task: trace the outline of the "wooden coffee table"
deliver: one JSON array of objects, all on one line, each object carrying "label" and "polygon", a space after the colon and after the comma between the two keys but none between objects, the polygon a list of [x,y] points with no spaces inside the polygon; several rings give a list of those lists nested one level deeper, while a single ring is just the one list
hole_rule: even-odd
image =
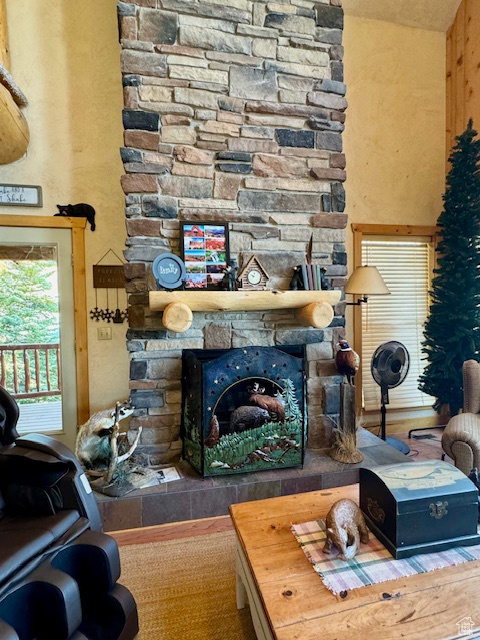
[{"label": "wooden coffee table", "polygon": [[325,517],[331,505],[338,499],[348,497],[358,502],[358,485],[232,505],[230,509],[237,537],[237,605],[240,610],[248,601],[258,640],[394,640],[398,639],[419,640],[480,638],[480,560],[427,573],[352,590],[343,598],[328,591],[300,548],[290,529],[290,525]]}]

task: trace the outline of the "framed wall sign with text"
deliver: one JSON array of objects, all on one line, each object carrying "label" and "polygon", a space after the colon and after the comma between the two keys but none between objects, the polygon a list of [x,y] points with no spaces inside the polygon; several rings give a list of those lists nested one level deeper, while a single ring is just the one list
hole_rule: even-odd
[{"label": "framed wall sign with text", "polygon": [[41,186],[26,185],[0,184],[0,206],[13,206],[36,207],[40,207],[43,205],[42,192]]},{"label": "framed wall sign with text", "polygon": [[193,223],[183,222],[181,226],[180,243],[186,271],[186,289],[218,289],[224,275],[224,271],[229,261],[228,225],[211,222],[201,222]]}]

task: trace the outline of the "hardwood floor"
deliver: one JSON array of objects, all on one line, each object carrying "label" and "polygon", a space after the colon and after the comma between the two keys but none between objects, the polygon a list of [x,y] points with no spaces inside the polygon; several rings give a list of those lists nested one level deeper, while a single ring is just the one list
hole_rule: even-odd
[{"label": "hardwood floor", "polygon": [[[133,529],[128,529],[109,533],[117,542],[121,546],[171,540],[228,531],[232,531],[233,527],[230,517],[226,515],[222,516]],[[442,430],[438,429],[419,431],[411,435],[420,437],[408,438],[408,432],[395,434],[396,438],[404,441],[411,449],[409,456],[418,459],[441,459],[442,452],[441,441]],[[453,462],[447,457],[447,462]]]},{"label": "hardwood floor", "polygon": [[[417,431],[413,433],[411,438],[408,438],[408,433],[396,434],[395,436],[407,444],[411,450],[409,456],[419,459],[436,459],[440,460],[443,453],[443,450],[441,445],[442,429],[431,429],[427,430]],[[453,464],[453,460],[446,456],[444,460]]]},{"label": "hardwood floor", "polygon": [[233,526],[229,515],[221,516],[153,526],[134,529],[129,529],[111,532],[108,533],[117,540],[118,546],[123,546],[135,544],[140,544],[205,535],[228,531],[233,531]]},{"label": "hardwood floor", "polygon": [[[443,428],[433,428],[431,429],[420,429],[413,432],[411,438],[408,437],[408,432],[391,433],[393,437],[406,443],[410,449],[409,457],[421,459],[436,459],[440,460],[443,453],[441,442]],[[368,431],[373,434],[379,436],[380,428],[369,428]],[[453,463],[453,461],[446,456],[445,461]]]}]

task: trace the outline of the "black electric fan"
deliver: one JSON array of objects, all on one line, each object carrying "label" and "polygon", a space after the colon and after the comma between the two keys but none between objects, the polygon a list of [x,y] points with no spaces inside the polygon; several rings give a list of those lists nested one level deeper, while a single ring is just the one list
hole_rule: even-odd
[{"label": "black electric fan", "polygon": [[409,454],[410,448],[405,443],[395,438],[386,436],[386,405],[389,404],[389,390],[399,386],[405,379],[408,373],[410,364],[410,356],[405,346],[401,343],[397,341],[389,341],[380,345],[373,354],[371,362],[371,372],[374,380],[381,387],[381,438],[394,448],[399,451],[405,454]]}]

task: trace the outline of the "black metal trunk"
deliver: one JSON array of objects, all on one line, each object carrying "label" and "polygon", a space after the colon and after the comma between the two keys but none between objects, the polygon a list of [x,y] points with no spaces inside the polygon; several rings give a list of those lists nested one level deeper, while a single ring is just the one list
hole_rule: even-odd
[{"label": "black metal trunk", "polygon": [[444,550],[453,547],[480,544],[480,537],[477,533],[477,490],[474,484],[460,471],[448,463],[434,460],[380,466],[373,470],[360,469],[360,506],[372,531],[383,543],[395,558],[403,558],[418,554]]}]

